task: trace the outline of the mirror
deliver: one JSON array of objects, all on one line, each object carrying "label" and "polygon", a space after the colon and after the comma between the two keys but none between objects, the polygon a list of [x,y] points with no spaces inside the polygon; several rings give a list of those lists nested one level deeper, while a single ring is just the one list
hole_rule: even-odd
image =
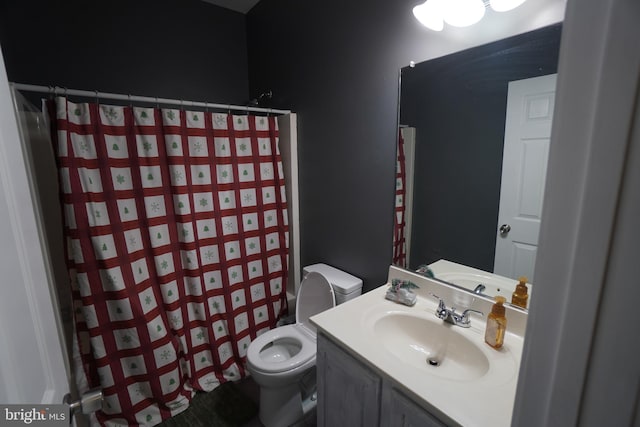
[{"label": "mirror", "polygon": [[[548,149],[548,135],[544,143],[538,135],[522,137],[536,143],[523,147],[529,157],[505,157],[507,167],[503,168],[503,155],[510,153],[505,144],[505,128],[507,124],[507,99],[510,94],[510,82],[556,74],[561,32],[561,23],[407,67],[401,69],[400,125],[403,142],[404,161],[400,163],[405,173],[404,184],[395,185],[397,189],[405,188],[406,195],[396,194],[396,219],[399,206],[405,204],[405,262],[398,255],[398,229],[394,235],[394,259],[394,263],[411,270],[442,259],[473,268],[511,278],[527,275],[531,283],[536,248],[517,244],[517,233],[524,227],[508,221],[500,234],[499,214],[502,192],[508,187],[527,188],[537,202],[519,200],[520,216],[529,222],[540,214]],[[553,79],[551,92],[546,89],[533,95],[525,94],[524,119],[516,117],[516,121],[533,120],[537,126],[546,120],[549,134],[556,86]],[[511,260],[512,271],[494,269],[497,242],[502,245],[505,234],[515,241],[508,250],[515,253],[515,260]],[[515,171],[520,174],[519,180],[503,177],[503,173]]]}]

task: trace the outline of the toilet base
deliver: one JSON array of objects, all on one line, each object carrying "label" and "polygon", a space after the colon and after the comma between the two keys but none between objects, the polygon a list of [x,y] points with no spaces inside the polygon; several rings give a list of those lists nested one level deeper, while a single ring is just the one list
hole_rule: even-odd
[{"label": "toilet base", "polygon": [[260,392],[259,419],[265,427],[287,427],[299,420],[304,416],[300,389],[298,384],[292,384],[287,386],[275,388],[261,387]]}]

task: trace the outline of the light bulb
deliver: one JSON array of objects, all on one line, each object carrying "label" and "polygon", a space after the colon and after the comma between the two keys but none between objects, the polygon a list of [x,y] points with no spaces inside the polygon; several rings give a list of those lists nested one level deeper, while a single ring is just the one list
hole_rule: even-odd
[{"label": "light bulb", "polygon": [[485,12],[485,7],[482,0],[447,0],[443,5],[443,15],[444,21],[453,26],[460,27],[464,27],[472,25],[481,20]]},{"label": "light bulb", "polygon": [[436,31],[442,31],[444,27],[444,23],[442,15],[442,11],[439,5],[439,0],[426,0],[425,3],[418,5],[413,8],[413,14],[420,23],[430,29]]},{"label": "light bulb", "polygon": [[526,0],[491,0],[490,3],[491,7],[494,11],[501,12],[507,11],[515,8],[521,5]]}]

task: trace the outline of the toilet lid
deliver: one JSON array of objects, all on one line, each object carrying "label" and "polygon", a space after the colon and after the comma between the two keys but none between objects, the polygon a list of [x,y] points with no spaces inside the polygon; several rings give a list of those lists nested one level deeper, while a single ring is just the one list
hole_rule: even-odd
[{"label": "toilet lid", "polygon": [[296,319],[298,324],[300,324],[310,331],[315,334],[316,330],[314,326],[310,323],[309,318],[317,314],[327,310],[335,306],[335,299],[332,286],[322,274],[315,272],[309,272],[301,283],[296,301]]}]

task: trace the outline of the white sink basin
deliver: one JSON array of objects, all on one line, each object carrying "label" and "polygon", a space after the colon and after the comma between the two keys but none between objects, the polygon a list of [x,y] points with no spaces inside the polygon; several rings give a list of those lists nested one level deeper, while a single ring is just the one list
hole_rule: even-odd
[{"label": "white sink basin", "polygon": [[374,333],[385,349],[399,359],[399,363],[409,364],[421,371],[429,374],[456,381],[472,381],[485,375],[489,370],[490,365],[488,359],[475,343],[457,332],[460,327],[445,323],[434,316],[430,319],[413,315],[405,312],[392,312],[378,319],[373,325]]}]

